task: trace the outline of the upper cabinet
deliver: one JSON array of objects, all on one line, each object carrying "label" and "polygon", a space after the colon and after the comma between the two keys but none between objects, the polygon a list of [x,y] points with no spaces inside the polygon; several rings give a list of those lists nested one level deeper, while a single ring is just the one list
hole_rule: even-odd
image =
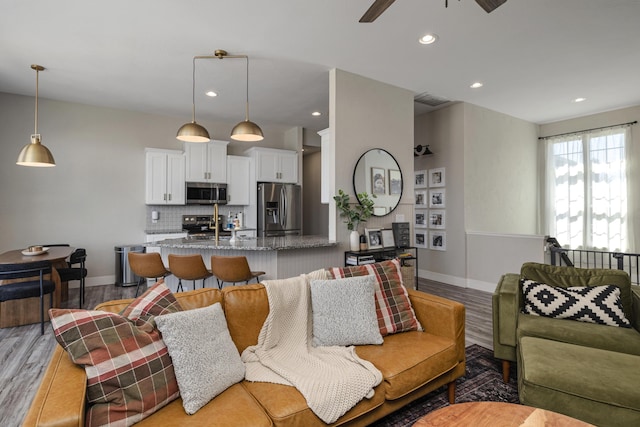
[{"label": "upper cabinet", "polygon": [[186,182],[227,183],[227,146],[229,142],[225,141],[212,141],[208,143],[184,143],[185,154],[186,158]]},{"label": "upper cabinet", "polygon": [[250,169],[251,159],[248,157],[235,156],[229,155],[227,158],[227,191],[228,205],[250,205]]},{"label": "upper cabinet", "polygon": [[245,152],[254,159],[256,181],[261,182],[273,182],[294,183],[298,183],[298,154],[294,151],[258,147],[254,147]]},{"label": "upper cabinet", "polygon": [[184,155],[181,151],[169,150],[152,149],[146,148],[145,153],[145,203],[149,205],[185,205],[185,159]]}]

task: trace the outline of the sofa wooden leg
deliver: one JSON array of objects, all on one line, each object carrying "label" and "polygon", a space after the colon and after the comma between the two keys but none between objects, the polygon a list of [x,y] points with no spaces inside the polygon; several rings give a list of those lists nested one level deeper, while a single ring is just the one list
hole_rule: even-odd
[{"label": "sofa wooden leg", "polygon": [[456,385],[455,381],[451,381],[453,382],[448,383],[448,400],[450,404],[454,404],[455,403],[455,399]]},{"label": "sofa wooden leg", "polygon": [[504,384],[509,382],[510,372],[510,361],[506,360],[502,360],[502,372],[503,380]]}]

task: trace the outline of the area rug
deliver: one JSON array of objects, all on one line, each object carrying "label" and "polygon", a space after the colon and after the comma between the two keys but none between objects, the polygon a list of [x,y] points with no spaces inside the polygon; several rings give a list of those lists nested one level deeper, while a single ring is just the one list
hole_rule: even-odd
[{"label": "area rug", "polygon": [[[472,345],[466,348],[466,374],[456,381],[456,403],[480,401],[492,401],[514,403],[518,403],[518,397],[515,364],[511,363],[511,372],[509,384],[505,384],[502,380],[502,373],[501,362],[493,357],[493,351],[477,345]],[[410,426],[421,417],[432,411],[449,405],[446,385],[409,404],[403,408],[372,424],[373,427],[399,427]]]}]

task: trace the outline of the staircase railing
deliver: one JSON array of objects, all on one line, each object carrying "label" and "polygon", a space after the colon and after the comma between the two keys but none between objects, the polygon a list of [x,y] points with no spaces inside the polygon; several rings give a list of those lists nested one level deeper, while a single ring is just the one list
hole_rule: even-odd
[{"label": "staircase railing", "polygon": [[562,248],[556,239],[548,236],[547,241],[550,254],[550,265],[559,265],[574,266],[580,268],[594,268],[617,269],[625,271],[629,274],[632,282],[637,285],[640,284],[640,254],[577,249],[572,249]]}]

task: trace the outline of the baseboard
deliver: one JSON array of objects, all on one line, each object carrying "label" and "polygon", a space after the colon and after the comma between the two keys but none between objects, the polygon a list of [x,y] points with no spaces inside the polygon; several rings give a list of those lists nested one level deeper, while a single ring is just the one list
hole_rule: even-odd
[{"label": "baseboard", "polygon": [[493,293],[497,284],[493,283],[485,282],[473,279],[463,278],[455,276],[447,275],[426,270],[418,270],[418,277],[437,282],[444,283],[449,285],[478,290],[486,292]]},{"label": "baseboard", "polygon": [[466,288],[467,286],[466,279],[458,277],[434,272],[426,270],[419,269],[418,273],[418,277],[421,278],[460,287]]},{"label": "baseboard", "polygon": [[473,279],[467,279],[467,287],[473,289],[482,291],[490,293],[494,292],[497,285],[497,283],[493,283],[481,281]]},{"label": "baseboard", "polygon": [[[85,288],[87,287],[107,285],[113,285],[115,282],[115,275],[108,275],[104,276],[97,276],[89,277],[85,278]],[[79,288],[80,281],[69,281],[69,288]]]}]

